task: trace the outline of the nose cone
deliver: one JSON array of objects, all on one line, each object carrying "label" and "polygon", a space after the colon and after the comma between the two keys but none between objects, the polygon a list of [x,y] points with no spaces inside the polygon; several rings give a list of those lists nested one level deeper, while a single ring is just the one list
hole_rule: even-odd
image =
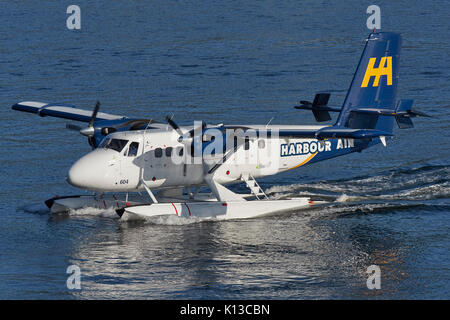
[{"label": "nose cone", "polygon": [[73,164],[69,171],[67,182],[76,187],[83,188],[88,188],[88,187],[91,183],[89,176],[89,167],[85,164],[84,157],[80,159],[74,164]]},{"label": "nose cone", "polygon": [[110,188],[110,177],[109,172],[115,164],[114,155],[111,154],[112,151],[101,149],[96,149],[81,158],[73,164],[69,171],[67,181],[72,185],[79,188],[92,190],[96,191],[100,190],[102,191]]}]

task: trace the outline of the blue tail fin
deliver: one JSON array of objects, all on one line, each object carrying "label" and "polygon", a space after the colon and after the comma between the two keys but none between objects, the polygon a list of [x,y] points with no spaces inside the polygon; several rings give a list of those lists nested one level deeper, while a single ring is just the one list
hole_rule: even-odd
[{"label": "blue tail fin", "polygon": [[401,37],[398,33],[382,32],[377,33],[371,33],[368,38],[363,52],[335,126],[357,129],[374,129],[387,132],[393,132],[394,117],[373,112],[359,112],[358,109],[369,109],[367,108],[394,110],[396,105],[396,94],[398,81],[399,59],[401,47]]}]

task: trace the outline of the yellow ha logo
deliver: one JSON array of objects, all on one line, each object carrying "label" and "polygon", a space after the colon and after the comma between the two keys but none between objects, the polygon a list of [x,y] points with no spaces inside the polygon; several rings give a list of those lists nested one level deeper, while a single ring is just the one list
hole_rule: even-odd
[{"label": "yellow ha logo", "polygon": [[387,76],[387,85],[392,85],[392,55],[387,57],[381,57],[381,59],[378,68],[374,68],[375,63],[377,58],[370,58],[361,86],[362,87],[367,87],[369,83],[370,77],[375,77],[372,87],[377,87],[379,84],[380,77],[384,75]]}]

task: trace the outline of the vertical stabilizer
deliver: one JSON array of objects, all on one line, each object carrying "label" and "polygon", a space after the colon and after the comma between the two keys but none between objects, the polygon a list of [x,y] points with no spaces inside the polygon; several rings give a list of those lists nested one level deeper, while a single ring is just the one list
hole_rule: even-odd
[{"label": "vertical stabilizer", "polygon": [[391,110],[395,109],[398,79],[399,61],[401,46],[401,37],[398,33],[384,32],[370,34],[368,38],[363,52],[352,81],[337,121],[335,126],[359,129],[375,129],[391,133],[393,129],[394,117],[372,113],[365,113],[357,112],[358,109],[367,108],[384,109]]}]

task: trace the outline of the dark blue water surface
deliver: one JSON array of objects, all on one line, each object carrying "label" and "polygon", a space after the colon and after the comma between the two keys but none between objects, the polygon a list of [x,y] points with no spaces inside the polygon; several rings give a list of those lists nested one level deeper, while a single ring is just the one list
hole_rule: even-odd
[{"label": "dark blue water surface", "polygon": [[[398,131],[386,148],[380,145],[363,152],[311,165],[261,180],[260,184],[272,198],[305,195],[339,198],[340,202],[322,208],[248,220],[220,222],[167,218],[144,222],[121,222],[113,212],[85,209],[66,215],[52,216],[43,204],[44,200],[55,195],[76,194],[80,192],[66,183],[65,178],[72,163],[90,149],[85,137],[64,128],[66,121],[11,111],[11,104],[26,100],[69,103],[89,109],[100,99],[104,112],[159,119],[172,112],[179,123],[190,124],[194,121],[265,124],[274,116],[273,124],[310,124],[315,122],[311,114],[292,108],[301,99],[311,99],[316,91],[332,92],[330,104],[338,106],[342,103],[368,34],[366,9],[372,2],[346,1],[80,1],[75,2],[81,9],[81,30],[71,31],[66,28],[68,1],[4,1],[0,13],[0,82],[2,149],[0,203],[0,299],[138,298],[143,299],[371,299],[450,298],[449,242],[450,180],[449,130],[450,126],[450,10],[447,1],[378,1],[382,17],[382,31],[401,32],[403,39],[398,98],[413,98],[417,108],[435,117],[416,119],[414,129]],[[73,263],[81,268],[81,290],[68,290],[66,268]],[[381,268],[381,290],[368,290],[366,268],[374,263]]]}]

